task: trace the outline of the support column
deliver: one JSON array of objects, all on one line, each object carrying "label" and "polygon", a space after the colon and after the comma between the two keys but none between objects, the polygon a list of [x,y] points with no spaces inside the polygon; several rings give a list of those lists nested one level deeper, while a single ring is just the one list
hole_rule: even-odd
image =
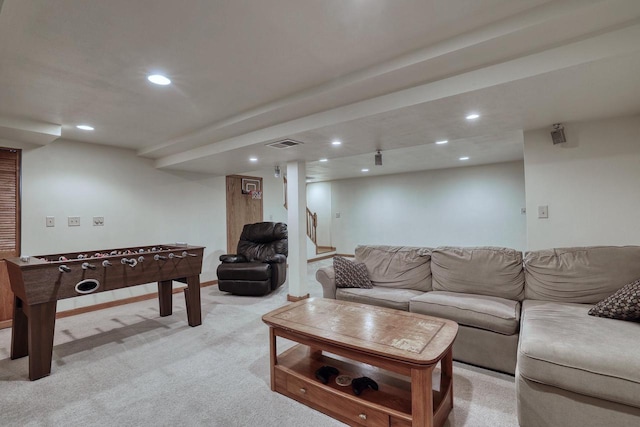
[{"label": "support column", "polygon": [[287,192],[288,214],[288,260],[289,272],[288,276],[289,292],[287,299],[290,301],[296,301],[308,297],[307,272],[307,253],[306,214],[306,166],[304,161],[295,161],[287,163]]}]

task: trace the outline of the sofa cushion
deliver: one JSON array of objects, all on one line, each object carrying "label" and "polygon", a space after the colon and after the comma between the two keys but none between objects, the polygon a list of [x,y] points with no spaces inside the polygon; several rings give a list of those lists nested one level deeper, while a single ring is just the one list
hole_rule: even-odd
[{"label": "sofa cushion", "polygon": [[333,265],[335,273],[335,283],[337,288],[362,288],[369,289],[373,287],[369,279],[366,267],[363,263],[351,261],[345,258],[336,255],[333,259]]},{"label": "sofa cushion", "polygon": [[453,320],[462,325],[483,329],[507,335],[518,333],[520,316],[520,302],[502,298],[473,294],[469,294],[439,291],[432,291],[411,299],[409,303],[409,311]]},{"label": "sofa cushion", "polygon": [[592,305],[525,300],[523,304],[517,367],[520,375],[527,379],[573,392],[633,406],[640,407],[640,402],[637,397],[640,393],[640,353],[632,349],[640,338],[640,324],[590,316],[587,314]]},{"label": "sofa cushion", "polygon": [[393,288],[410,289],[424,292],[432,290],[431,283],[430,248],[426,248],[399,246],[390,246],[358,245],[355,250],[355,259],[366,264],[371,282],[376,286]]},{"label": "sofa cushion", "polygon": [[640,246],[627,246],[621,247],[609,246],[589,247],[559,248],[527,252],[524,260],[525,278],[526,282],[525,291],[525,298],[530,299],[561,302],[594,304],[609,296],[628,283],[640,278]]},{"label": "sofa cushion", "polygon": [[640,278],[634,282],[624,286],[612,295],[599,302],[589,310],[588,314],[595,316],[615,319],[620,320],[624,320],[640,322]]},{"label": "sofa cushion", "polygon": [[431,262],[433,290],[486,295],[515,300],[522,300],[524,293],[524,276],[522,266],[522,253],[513,249],[492,247],[438,247],[432,251]]},{"label": "sofa cushion", "polygon": [[374,286],[373,289],[345,288],[339,288],[336,292],[336,299],[373,305],[407,311],[409,310],[409,301],[416,296],[423,294],[424,292],[407,289],[399,289]]}]

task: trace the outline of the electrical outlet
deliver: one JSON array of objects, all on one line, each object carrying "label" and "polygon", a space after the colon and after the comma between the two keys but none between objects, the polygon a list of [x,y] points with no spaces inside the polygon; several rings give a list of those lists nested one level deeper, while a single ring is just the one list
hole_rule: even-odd
[{"label": "electrical outlet", "polygon": [[80,217],[78,216],[69,216],[68,219],[68,225],[69,227],[74,226],[80,226]]},{"label": "electrical outlet", "polygon": [[100,217],[94,216],[93,219],[93,226],[103,226],[104,224],[104,217]]},{"label": "electrical outlet", "polygon": [[46,219],[46,227],[55,227],[55,217],[51,216],[47,216]]}]

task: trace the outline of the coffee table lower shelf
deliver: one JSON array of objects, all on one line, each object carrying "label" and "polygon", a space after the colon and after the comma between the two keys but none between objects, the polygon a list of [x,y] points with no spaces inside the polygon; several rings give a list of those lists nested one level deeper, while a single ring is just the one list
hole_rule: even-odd
[{"label": "coffee table lower shelf", "polygon": [[[411,413],[412,401],[410,378],[392,374],[388,371],[366,364],[323,353],[306,345],[298,344],[277,356],[277,363],[273,368],[272,388],[278,392],[350,425],[359,426],[411,427],[413,422]],[[366,389],[357,397],[350,386],[344,387],[337,384],[333,376],[326,385],[315,378],[315,370],[324,365],[336,367],[342,375],[348,375],[353,378],[367,376],[375,380],[379,386],[379,391]],[[444,423],[452,407],[452,390],[449,378],[442,378],[440,383],[441,391],[433,391],[433,426],[440,426]]]}]

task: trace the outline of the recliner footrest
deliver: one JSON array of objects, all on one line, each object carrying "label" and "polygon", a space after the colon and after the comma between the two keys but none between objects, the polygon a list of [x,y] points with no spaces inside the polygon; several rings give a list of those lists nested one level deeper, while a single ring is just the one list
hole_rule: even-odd
[{"label": "recliner footrest", "polygon": [[219,290],[237,295],[248,296],[262,296],[271,292],[271,281],[268,279],[261,281],[253,281],[231,280],[219,280],[218,285]]},{"label": "recliner footrest", "polygon": [[247,281],[255,281],[270,280],[272,275],[271,269],[271,265],[267,263],[251,262],[241,263],[221,264],[218,268],[217,272],[218,280]]}]

